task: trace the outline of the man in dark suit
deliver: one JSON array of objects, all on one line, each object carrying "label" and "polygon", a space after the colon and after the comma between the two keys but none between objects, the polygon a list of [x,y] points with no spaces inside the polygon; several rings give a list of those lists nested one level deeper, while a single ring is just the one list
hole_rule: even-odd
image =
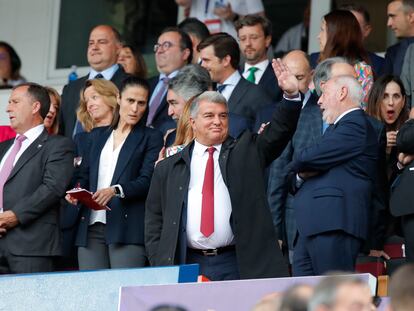
[{"label": "man in dark suit", "polygon": [[73,168],[73,144],[70,139],[59,136],[49,136],[43,125],[43,120],[49,111],[50,101],[47,90],[41,86],[33,83],[25,83],[14,88],[10,97],[7,109],[12,127],[17,134],[16,139],[9,140],[0,144],[0,249],[0,273],[21,273],[44,272],[53,270],[53,257],[61,255],[60,242],[60,233],[58,221],[59,204],[71,179]]},{"label": "man in dark suit", "polygon": [[[236,140],[228,136],[228,111],[225,98],[218,93],[209,91],[202,94],[191,104],[190,121],[196,139],[181,152],[158,163],[155,170],[146,204],[145,239],[150,262],[153,266],[189,263],[200,263],[200,273],[214,280],[287,276],[287,266],[278,247],[265,195],[262,169],[279,155],[294,132],[302,103],[285,99],[279,104],[272,121],[260,136],[246,131]],[[285,90],[285,96],[290,99],[299,97],[297,79],[288,72],[279,62],[276,66],[281,88]]]},{"label": "man in dark suit", "polygon": [[89,74],[74,81],[70,82],[63,88],[62,97],[62,102],[59,115],[59,133],[68,137],[72,137],[77,133],[83,131],[81,124],[77,121],[76,112],[79,105],[80,93],[87,79],[102,78],[112,81],[119,88],[123,80],[128,76],[117,62],[118,57],[121,47],[121,39],[120,35],[116,29],[107,25],[99,25],[92,29],[90,35],[88,44],[87,57],[91,69]]},{"label": "man in dark suit", "polygon": [[268,50],[271,46],[272,36],[272,26],[270,21],[264,17],[256,15],[247,15],[235,21],[235,27],[239,37],[240,50],[245,60],[244,68],[242,70],[242,76],[249,81],[263,88],[271,99],[275,102],[281,101],[282,93],[277,84],[277,80],[273,70],[272,65],[268,58]]},{"label": "man in dark suit", "polygon": [[229,112],[247,118],[252,125],[255,120],[257,111],[263,107],[272,104],[272,100],[263,89],[243,78],[237,70],[240,59],[240,51],[236,40],[231,36],[225,33],[217,33],[202,41],[198,46],[202,63],[201,65],[209,71],[212,81],[217,83],[217,90],[226,98],[228,106]]},{"label": "man in dark suit", "polygon": [[354,77],[342,75],[330,79],[322,87],[323,92],[318,102],[320,105],[324,122],[330,125],[318,143],[302,150],[296,155],[292,164],[292,171],[296,173],[295,179],[298,190],[295,195],[293,202],[299,236],[294,249],[293,260],[293,272],[294,276],[307,275],[318,275],[334,270],[354,271],[355,262],[363,240],[367,239],[369,224],[369,210],[371,201],[372,189],[376,174],[379,149],[376,133],[360,106],[362,95],[361,87]]},{"label": "man in dark suit", "polygon": [[192,61],[192,43],[188,34],[176,27],[168,27],[161,32],[157,42],[154,46],[155,58],[157,68],[160,74],[150,79],[149,78],[150,91],[149,112],[147,121],[147,125],[158,129],[165,133],[167,130],[175,127],[174,122],[168,114],[168,106],[166,98],[168,81],[177,75],[180,69]]},{"label": "man in dark suit", "polygon": [[388,20],[387,21],[387,25],[394,33],[397,38],[400,39],[399,42],[386,49],[384,68],[383,73],[386,74],[393,74],[399,76],[401,75],[403,65],[406,52],[410,44],[414,43],[414,5],[413,1],[405,0],[394,0],[389,3],[387,9]]},{"label": "man in dark suit", "polygon": [[405,240],[405,252],[407,261],[414,262],[414,205],[413,201],[414,169],[414,120],[409,120],[399,130],[397,137],[397,146],[399,151],[401,151],[399,158],[399,164],[401,169],[404,168],[394,184],[393,187],[390,203],[390,210],[393,216],[397,217],[401,217],[401,225]]}]

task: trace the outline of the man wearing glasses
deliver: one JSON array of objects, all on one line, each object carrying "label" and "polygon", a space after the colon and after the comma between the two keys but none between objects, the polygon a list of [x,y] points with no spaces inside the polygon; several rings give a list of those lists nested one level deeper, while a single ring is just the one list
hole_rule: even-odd
[{"label": "man wearing glasses", "polygon": [[167,88],[169,80],[177,75],[178,71],[192,60],[192,43],[190,38],[186,33],[175,27],[168,27],[162,31],[157,42],[154,46],[155,59],[157,68],[160,74],[154,77],[149,80],[151,96],[149,104],[149,112],[147,121],[147,125],[159,129],[164,132],[168,129],[175,127],[175,123],[168,115],[168,105],[166,99]]}]

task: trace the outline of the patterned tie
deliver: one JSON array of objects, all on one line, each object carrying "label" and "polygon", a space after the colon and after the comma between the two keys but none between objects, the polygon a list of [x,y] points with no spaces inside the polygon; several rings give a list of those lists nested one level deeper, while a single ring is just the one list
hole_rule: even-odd
[{"label": "patterned tie", "polygon": [[104,79],[104,76],[100,73],[99,73],[93,78],[96,79]]},{"label": "patterned tie", "polygon": [[256,67],[251,67],[248,69],[249,73],[248,77],[246,79],[251,82],[254,83],[255,83],[255,72],[259,69]]},{"label": "patterned tie", "polygon": [[162,83],[161,86],[156,94],[150,104],[148,117],[147,120],[147,126],[151,126],[155,115],[159,107],[160,106],[165,93],[166,92],[169,79],[168,77],[164,77],[161,79]]},{"label": "patterned tie", "polygon": [[207,150],[209,154],[209,158],[208,158],[205,172],[203,185],[202,192],[202,199],[201,220],[200,231],[204,236],[209,237],[214,231],[214,160],[213,155],[215,151],[215,147],[209,147]]},{"label": "patterned tie", "polygon": [[226,87],[227,85],[228,84],[225,84],[217,86],[217,92],[222,93]]},{"label": "patterned tie", "polygon": [[27,137],[23,135],[19,135],[15,140],[15,142],[7,158],[4,163],[3,167],[0,171],[0,212],[3,212],[3,192],[4,186],[14,166],[14,163],[16,156],[20,150],[22,145],[22,143],[26,138]]}]

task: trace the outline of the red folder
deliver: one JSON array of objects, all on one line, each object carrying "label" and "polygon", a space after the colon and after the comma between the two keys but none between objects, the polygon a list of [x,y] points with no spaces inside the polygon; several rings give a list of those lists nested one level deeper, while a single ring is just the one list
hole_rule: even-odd
[{"label": "red folder", "polygon": [[75,188],[66,192],[66,193],[71,195],[72,197],[76,199],[85,206],[91,209],[96,210],[112,210],[108,207],[99,205],[92,197],[93,193],[85,189],[81,188]]}]

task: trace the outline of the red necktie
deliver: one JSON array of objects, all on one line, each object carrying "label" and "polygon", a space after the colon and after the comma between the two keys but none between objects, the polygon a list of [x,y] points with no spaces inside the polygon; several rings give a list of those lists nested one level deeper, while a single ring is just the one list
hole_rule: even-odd
[{"label": "red necktie", "polygon": [[205,172],[202,193],[202,199],[201,220],[200,231],[204,236],[209,237],[214,231],[214,162],[213,155],[215,151],[215,147],[209,147],[207,150],[209,154],[209,158],[208,158]]}]

